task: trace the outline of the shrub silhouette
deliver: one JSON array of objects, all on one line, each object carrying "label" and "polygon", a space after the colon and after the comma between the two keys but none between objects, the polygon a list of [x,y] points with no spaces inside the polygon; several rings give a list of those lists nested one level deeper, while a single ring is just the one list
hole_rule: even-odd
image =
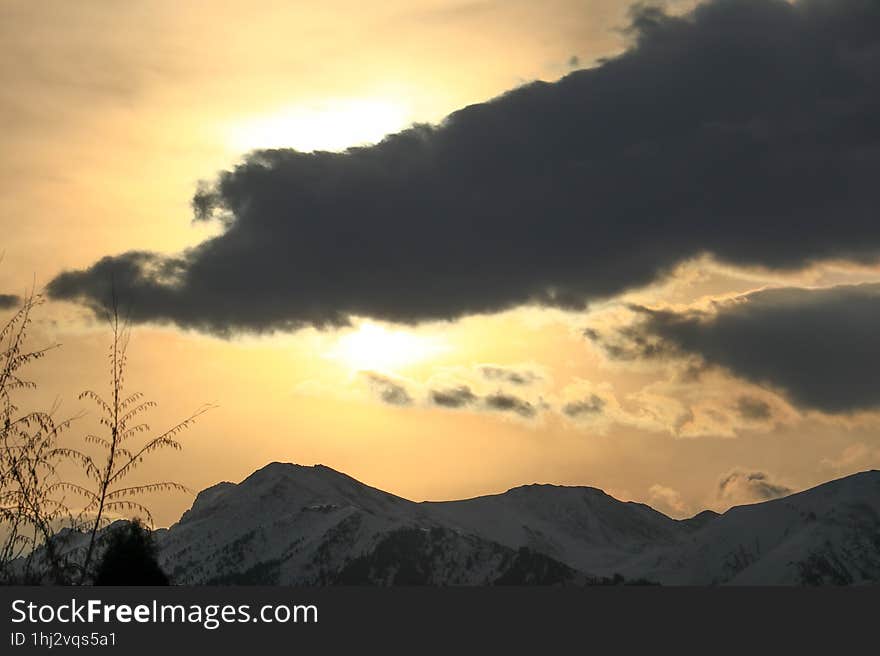
[{"label": "shrub silhouette", "polygon": [[[46,410],[20,410],[18,394],[36,388],[36,383],[23,377],[26,367],[59,346],[55,343],[35,350],[27,348],[28,331],[33,321],[32,314],[45,300],[32,291],[17,300],[19,307],[6,321],[0,321],[0,583],[27,583],[84,584],[96,570],[96,548],[102,529],[109,523],[108,515],[123,516],[136,511],[151,526],[151,511],[137,499],[145,493],[170,490],[189,491],[175,481],[158,481],[128,485],[127,477],[153,453],[165,449],[182,449],[178,436],[213,406],[204,405],[176,425],[145,440],[139,447],[133,441],[153,431],[140,417],[156,405],[138,393],[124,393],[130,325],[120,319],[115,289],[105,312],[113,335],[109,349],[110,395],[104,398],[90,389],[80,394],[80,399],[90,398],[100,409],[98,432],[83,437],[91,453],[61,444],[60,437],[80,415],[62,420],[56,419],[57,404]],[[85,529],[88,540],[83,547],[67,550],[64,542]],[[80,468],[88,482],[82,483],[60,478]],[[78,509],[68,505],[71,494],[85,499]],[[24,557],[23,565],[12,568],[12,562]]]},{"label": "shrub silhouette", "polygon": [[[59,477],[59,465],[66,461],[84,462],[85,454],[61,444],[60,435],[70,426],[72,419],[56,420],[57,404],[48,410],[21,410],[19,393],[36,389],[37,384],[23,376],[28,365],[41,359],[59,345],[53,344],[34,350],[27,347],[28,332],[33,322],[33,313],[43,302],[43,298],[32,291],[19,300],[20,307],[4,322],[0,322],[0,583],[69,582],[68,562],[61,546],[60,529],[75,524],[63,495],[70,485]],[[9,565],[18,558],[24,558],[24,565],[16,571]]]},{"label": "shrub silhouette", "polygon": [[97,404],[101,414],[99,422],[103,429],[102,434],[85,435],[85,441],[98,446],[100,454],[95,459],[85,455],[81,460],[84,472],[90,480],[91,488],[77,485],[67,485],[70,489],[84,496],[88,502],[80,515],[86,516],[93,514],[87,547],[82,567],[80,583],[84,582],[91,568],[99,531],[107,522],[106,514],[133,511],[141,514],[152,528],[152,516],[149,509],[135,499],[145,493],[169,490],[189,491],[182,485],[173,481],[161,481],[130,486],[124,485],[124,481],[150,454],[163,449],[183,449],[176,437],[214,406],[204,405],[184,420],[162,433],[149,439],[139,448],[131,446],[129,441],[152,429],[145,423],[138,423],[142,414],[157,404],[144,400],[142,393],[124,394],[130,324],[120,320],[118,303],[114,290],[107,313],[107,319],[113,334],[108,355],[111,378],[111,393],[107,400],[91,389],[80,394],[80,399],[88,398]]},{"label": "shrub silhouette", "polygon": [[157,550],[150,531],[143,526],[140,520],[136,519],[110,531],[107,539],[108,543],[103,555],[97,566],[94,579],[94,585],[164,586],[170,584],[169,579],[158,563]]}]

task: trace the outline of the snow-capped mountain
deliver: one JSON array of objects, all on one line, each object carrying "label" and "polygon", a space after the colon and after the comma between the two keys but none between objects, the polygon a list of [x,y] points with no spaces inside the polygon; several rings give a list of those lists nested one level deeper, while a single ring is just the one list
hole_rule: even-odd
[{"label": "snow-capped mountain", "polygon": [[362,484],[350,477],[324,466],[305,467],[291,464],[272,463],[254,473],[239,484],[221,483],[203,491],[177,524],[156,536],[161,545],[163,564],[178,583],[239,582],[284,583],[319,583],[336,573],[347,561],[363,553],[389,532],[412,524],[418,505]]},{"label": "snow-capped mountain", "polygon": [[585,572],[604,574],[612,573],[631,558],[657,546],[675,544],[682,531],[679,523],[643,504],[618,501],[597,488],[544,485],[529,485],[511,489],[505,493],[459,501],[420,504],[429,518],[460,531],[480,535],[498,543],[517,548],[524,547],[550,556]]},{"label": "snow-capped mountain", "polygon": [[874,470],[845,477],[790,496],[756,504],[734,507],[711,521],[674,547],[656,550],[633,560],[620,570],[625,574],[637,574],[668,584],[698,585],[719,583],[753,585],[778,584],[846,584],[872,582],[880,584],[880,471]]},{"label": "snow-capped mountain", "polygon": [[689,520],[674,520],[641,503],[621,502],[595,488],[533,485],[514,488],[504,493],[460,501],[416,503],[368,486],[328,467],[271,463],[238,484],[221,483],[203,491],[176,525],[155,532],[163,565],[178,584],[437,584],[564,583],[581,584],[624,580],[676,584],[775,584],[880,582],[880,471],[871,471],[843,478],[785,498],[733,508],[720,516],[707,511]]}]

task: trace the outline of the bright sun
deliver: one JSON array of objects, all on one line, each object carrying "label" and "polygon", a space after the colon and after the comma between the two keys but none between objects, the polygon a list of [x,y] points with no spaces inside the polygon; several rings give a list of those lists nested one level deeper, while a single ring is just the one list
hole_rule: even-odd
[{"label": "bright sun", "polygon": [[409,112],[403,104],[381,99],[346,99],[326,101],[290,107],[279,112],[239,122],[229,128],[228,142],[236,151],[289,147],[305,152],[317,150],[340,151],[348,147],[376,143],[388,134],[401,130],[410,122]]},{"label": "bright sun", "polygon": [[390,373],[397,369],[412,365],[448,350],[448,346],[439,338],[422,336],[402,330],[390,330],[374,323],[366,322],[359,326],[357,330],[340,337],[334,348],[327,352],[325,356],[342,363],[353,371],[373,371]]}]

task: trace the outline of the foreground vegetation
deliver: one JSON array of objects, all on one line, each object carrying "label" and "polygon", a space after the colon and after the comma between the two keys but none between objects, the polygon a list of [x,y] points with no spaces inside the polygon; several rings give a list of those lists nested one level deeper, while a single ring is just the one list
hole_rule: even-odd
[{"label": "foreground vegetation", "polygon": [[[32,348],[27,342],[36,312],[45,301],[39,294],[31,293],[22,298],[18,308],[0,327],[0,583],[88,584],[108,575],[106,558],[96,564],[96,555],[130,551],[126,557],[144,556],[149,561],[152,514],[141,498],[147,493],[169,490],[187,490],[179,482],[164,480],[132,484],[126,479],[155,451],[183,448],[177,437],[211,406],[204,406],[169,429],[155,435],[141,417],[156,404],[137,392],[129,393],[126,388],[127,350],[131,334],[129,325],[122,318],[114,295],[105,314],[111,333],[108,355],[109,373],[109,395],[103,395],[88,389],[78,397],[97,405],[99,430],[76,437],[74,430],[86,413],[63,419],[56,417],[58,404],[46,410],[23,409],[19,404],[23,392],[37,388],[37,383],[27,378],[27,367],[59,347],[55,343]],[[109,531],[104,545],[99,544],[102,531],[113,519],[135,519],[125,534]]]}]

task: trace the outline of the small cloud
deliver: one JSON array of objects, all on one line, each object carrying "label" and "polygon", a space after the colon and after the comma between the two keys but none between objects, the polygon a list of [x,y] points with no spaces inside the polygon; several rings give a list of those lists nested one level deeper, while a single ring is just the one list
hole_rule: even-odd
[{"label": "small cloud", "polygon": [[671,516],[680,517],[684,517],[690,514],[689,507],[682,498],[680,493],[675,489],[658,484],[654,484],[649,489],[649,504],[659,510]]},{"label": "small cloud", "polygon": [[572,68],[576,68],[579,67],[581,62],[579,56],[575,55],[573,55],[569,58],[568,62],[568,66]]},{"label": "small cloud", "polygon": [[718,498],[734,503],[750,503],[769,500],[788,495],[794,492],[792,488],[774,481],[768,473],[761,471],[750,471],[735,469],[721,478],[718,484]]},{"label": "small cloud", "polygon": [[583,330],[582,334],[604,352],[609,359],[619,361],[637,361],[672,357],[681,355],[669,343],[645,329],[645,323],[641,308],[631,305],[629,309],[637,313],[635,322],[629,325],[620,326],[605,332],[589,327]]},{"label": "small cloud", "polygon": [[486,365],[479,368],[483,377],[491,381],[499,382],[504,382],[516,385],[528,385],[541,379],[541,376],[534,372],[529,370],[516,370],[493,365]]},{"label": "small cloud", "polygon": [[12,309],[18,306],[21,302],[21,297],[16,295],[0,294],[0,310]]},{"label": "small cloud", "polygon": [[464,385],[452,388],[444,389],[431,390],[429,394],[432,403],[438,406],[449,408],[458,408],[471,405],[477,401],[478,397],[471,391],[470,387]]},{"label": "small cloud", "polygon": [[696,420],[696,416],[694,413],[693,408],[687,407],[675,418],[672,429],[673,434],[677,436],[681,436],[687,427],[695,425]]},{"label": "small cloud", "polygon": [[526,418],[530,418],[535,416],[537,412],[535,405],[516,396],[502,392],[497,392],[484,397],[484,405],[489,409],[504,412],[511,412]]},{"label": "small cloud", "polygon": [[372,372],[363,372],[373,390],[385,404],[399,406],[408,406],[412,404],[412,398],[404,385],[393,380],[385,376]]},{"label": "small cloud", "polygon": [[862,471],[875,468],[880,468],[880,447],[871,447],[861,442],[857,442],[848,446],[835,458],[827,458],[822,460],[821,465],[837,470],[849,472]]},{"label": "small cloud", "polygon": [[586,416],[594,416],[602,413],[607,401],[595,394],[592,394],[587,398],[577,401],[572,401],[567,403],[563,406],[562,411],[565,415],[571,418]]}]

